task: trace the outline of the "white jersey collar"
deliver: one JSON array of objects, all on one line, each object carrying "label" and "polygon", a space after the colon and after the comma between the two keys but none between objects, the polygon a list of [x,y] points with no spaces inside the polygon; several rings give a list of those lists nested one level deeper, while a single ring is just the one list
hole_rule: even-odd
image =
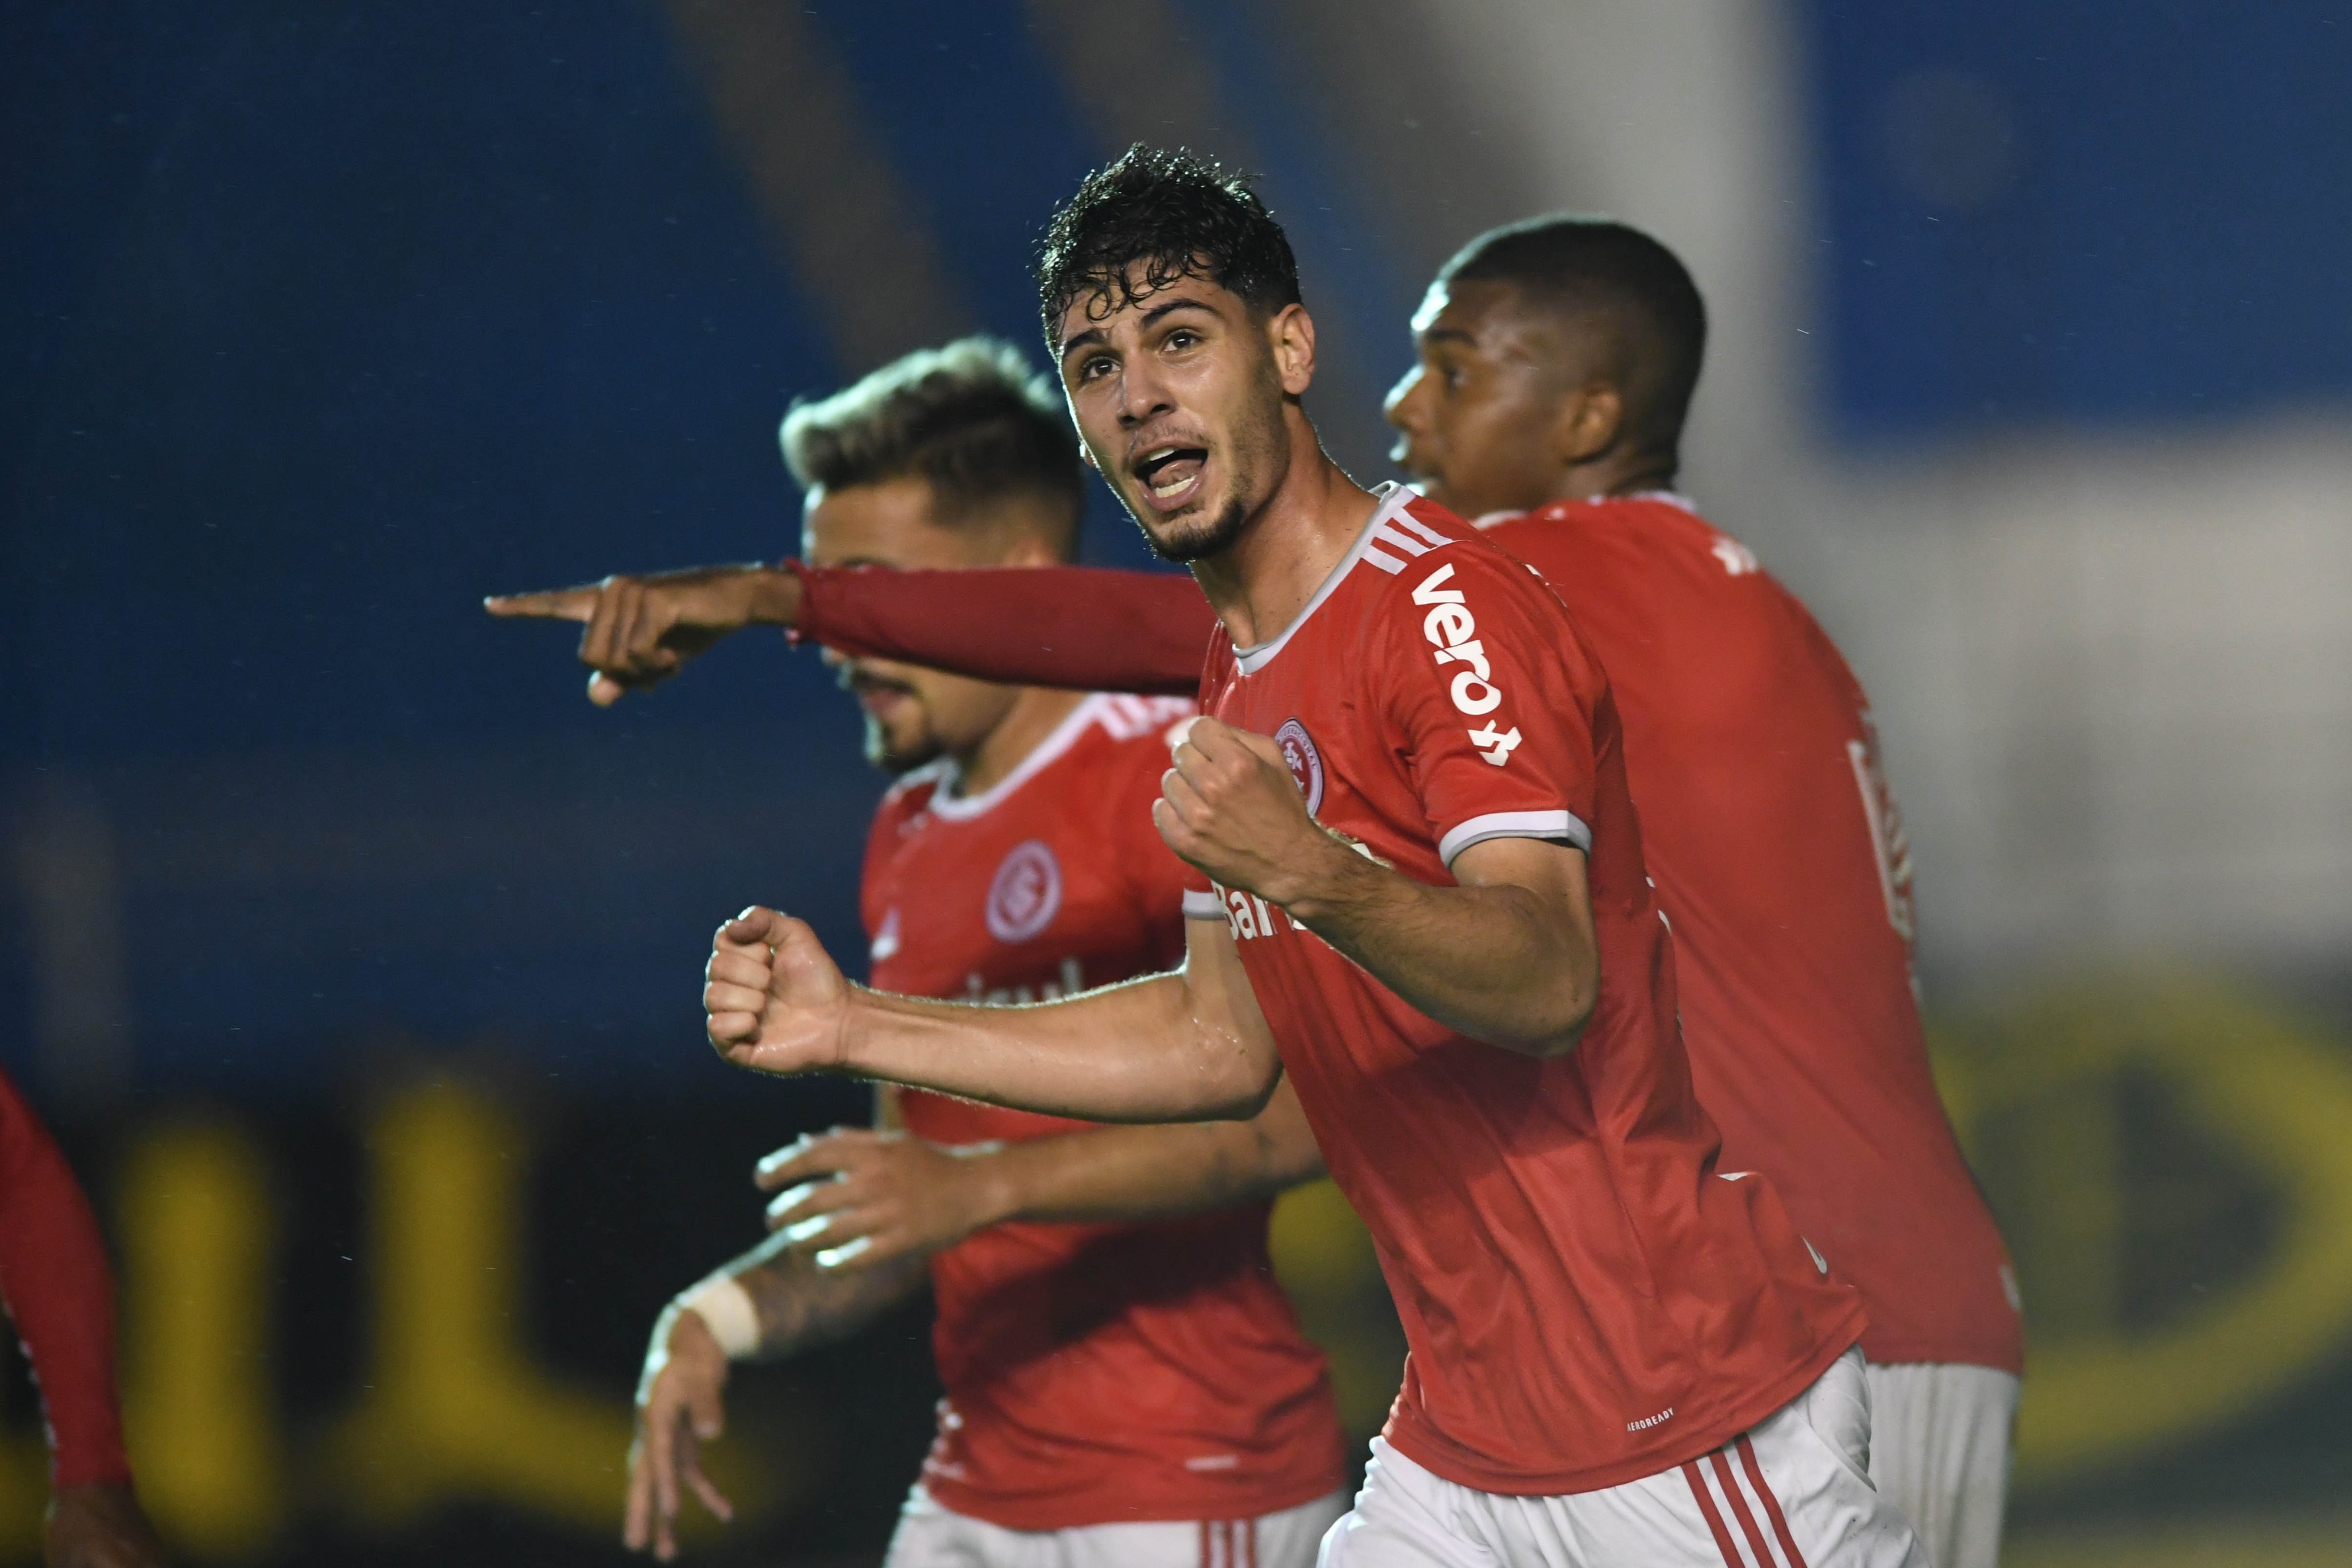
[{"label": "white jersey collar", "polygon": [[1109,697],[1102,693],[1088,695],[1009,772],[988,789],[976,796],[960,795],[961,768],[950,758],[932,765],[940,769],[939,781],[929,802],[929,810],[944,820],[961,821],[976,818],[1011,796],[1044,768],[1066,753],[1098,717]]},{"label": "white jersey collar", "polygon": [[1420,496],[1413,489],[1390,481],[1371,491],[1381,501],[1349,549],[1290,623],[1273,638],[1245,649],[1236,648],[1234,653],[1238,671],[1247,676],[1265,667],[1331,595],[1370,549],[1374,532]]}]

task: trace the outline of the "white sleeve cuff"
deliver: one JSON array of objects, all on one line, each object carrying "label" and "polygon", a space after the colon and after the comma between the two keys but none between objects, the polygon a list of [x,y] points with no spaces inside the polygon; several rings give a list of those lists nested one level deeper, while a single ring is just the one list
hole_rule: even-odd
[{"label": "white sleeve cuff", "polygon": [[1182,892],[1181,915],[1187,920],[1216,920],[1227,918],[1226,912],[1213,890],[1195,890],[1187,888]]},{"label": "white sleeve cuff", "polygon": [[1475,843],[1503,837],[1523,837],[1566,842],[1581,851],[1590,852],[1592,835],[1587,824],[1567,810],[1490,813],[1471,818],[1453,827],[1443,835],[1437,846],[1441,860],[1450,867],[1457,855]]},{"label": "white sleeve cuff", "polygon": [[718,1344],[730,1360],[747,1358],[758,1349],[760,1336],[756,1310],[748,1291],[731,1275],[716,1273],[677,1299],[679,1309],[693,1312],[703,1321]]}]

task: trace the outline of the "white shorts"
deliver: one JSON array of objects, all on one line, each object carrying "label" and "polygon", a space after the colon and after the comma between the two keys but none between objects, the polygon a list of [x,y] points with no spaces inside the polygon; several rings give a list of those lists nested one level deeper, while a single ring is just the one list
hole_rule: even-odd
[{"label": "white shorts", "polygon": [[1866,1368],[1873,1413],[1869,1473],[1882,1492],[1910,1518],[1933,1568],[1997,1568],[2020,1382],[2016,1376],[1995,1369],[1956,1364],[1896,1364]]},{"label": "white shorts", "polygon": [[1345,1493],[1336,1492],[1297,1507],[1252,1519],[1225,1521],[1115,1522],[1049,1531],[1013,1531],[953,1512],[940,1505],[919,1483],[903,1507],[883,1568],[1310,1568],[1324,1533],[1346,1510]]},{"label": "white shorts", "polygon": [[1335,1525],[1324,1542],[1320,1568],[1926,1568],[1926,1559],[1902,1514],[1878,1494],[1867,1475],[1870,1411],[1862,1356],[1851,1350],[1802,1394],[1744,1436],[1713,1454],[1632,1482],[1579,1494],[1526,1497],[1483,1492],[1444,1480],[1376,1438],[1373,1460],[1353,1510]]}]

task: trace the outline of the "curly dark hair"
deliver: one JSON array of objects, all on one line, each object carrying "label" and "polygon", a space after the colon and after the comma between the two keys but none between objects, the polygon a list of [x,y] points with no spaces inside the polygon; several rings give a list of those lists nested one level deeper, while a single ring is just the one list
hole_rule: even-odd
[{"label": "curly dark hair", "polygon": [[840,489],[919,476],[929,482],[943,520],[954,521],[1008,497],[1026,495],[1047,500],[1060,525],[1054,543],[1068,556],[1085,502],[1085,476],[1074,430],[1055,382],[1035,373],[1019,349],[999,340],[975,336],[909,353],[823,400],[796,400],[782,422],[779,436],[788,467],[803,488]]},{"label": "curly dark hair", "polygon": [[[1082,297],[1095,298],[1089,312],[1106,315],[1186,277],[1199,277],[1233,292],[1263,314],[1300,300],[1296,260],[1286,236],[1244,176],[1188,149],[1155,149],[1139,142],[1092,174],[1054,214],[1043,237],[1036,267],[1043,327],[1049,350],[1058,354],[1060,321],[1072,304]],[[1139,260],[1146,265],[1132,285],[1128,270]]]}]

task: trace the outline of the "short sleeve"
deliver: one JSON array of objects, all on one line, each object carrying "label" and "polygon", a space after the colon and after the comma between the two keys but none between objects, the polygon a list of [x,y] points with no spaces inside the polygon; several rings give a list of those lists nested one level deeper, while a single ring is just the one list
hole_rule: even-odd
[{"label": "short sleeve", "polygon": [[1566,612],[1540,578],[1502,553],[1465,542],[1420,557],[1384,599],[1368,651],[1383,667],[1381,687],[1392,736],[1406,757],[1438,855],[1449,866],[1465,848],[1488,839],[1528,836],[1591,850],[1595,768],[1594,716],[1606,680],[1576,638]]},{"label": "short sleeve", "polygon": [[1208,879],[1195,868],[1187,865],[1181,892],[1181,910],[1183,918],[1189,920],[1222,920],[1227,918],[1225,912]]}]

